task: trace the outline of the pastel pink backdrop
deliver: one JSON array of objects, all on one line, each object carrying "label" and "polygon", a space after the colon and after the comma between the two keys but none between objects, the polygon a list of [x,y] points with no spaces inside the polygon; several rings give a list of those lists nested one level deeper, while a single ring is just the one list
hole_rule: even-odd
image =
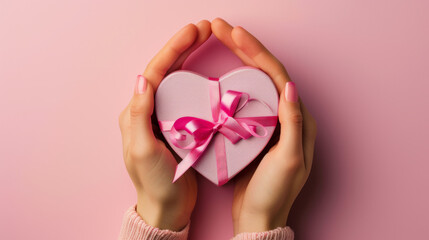
[{"label": "pastel pink backdrop", "polygon": [[[221,16],[235,25],[242,25],[255,35],[285,64],[305,103],[318,121],[319,131],[313,170],[308,182],[293,208],[289,221],[298,239],[428,239],[429,208],[428,139],[429,38],[428,1],[367,0],[287,1],[136,1],[3,1],[0,6],[0,239],[117,239],[123,213],[136,199],[134,190],[123,164],[121,140],[117,119],[120,112],[130,99],[136,75],[142,72],[149,60],[177,30],[187,23]],[[227,239],[232,236],[231,205],[233,186],[216,187],[203,178],[199,178],[200,184],[197,206],[192,218],[191,239]],[[185,68],[211,76],[218,76],[241,65],[240,61],[213,38],[185,64]]]}]

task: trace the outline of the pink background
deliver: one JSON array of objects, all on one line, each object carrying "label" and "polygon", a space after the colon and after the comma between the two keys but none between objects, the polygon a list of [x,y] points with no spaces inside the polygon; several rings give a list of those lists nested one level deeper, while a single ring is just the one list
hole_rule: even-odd
[{"label": "pink background", "polygon": [[[428,1],[367,0],[287,1],[169,1],[39,1],[1,0],[0,6],[0,239],[117,239],[124,211],[135,202],[135,193],[124,166],[117,117],[131,97],[135,76],[142,71],[150,59],[177,30],[187,23],[219,16],[252,32],[286,65],[305,103],[318,121],[319,130],[313,173],[293,209],[288,224],[295,230],[297,239],[428,239],[429,203],[428,145],[429,129],[428,97],[429,41]],[[201,178],[199,197],[192,221],[191,239],[227,239],[232,235],[231,212],[232,184],[219,188]],[[213,37],[184,67],[206,75],[217,76],[242,64]]]}]

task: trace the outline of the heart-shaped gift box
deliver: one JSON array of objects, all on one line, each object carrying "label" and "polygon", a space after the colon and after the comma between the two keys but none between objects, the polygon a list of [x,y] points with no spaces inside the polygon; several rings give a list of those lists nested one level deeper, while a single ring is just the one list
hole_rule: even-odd
[{"label": "heart-shaped gift box", "polygon": [[178,165],[174,181],[184,173],[191,166],[216,185],[222,185],[232,178],[254,160],[269,142],[277,123],[278,99],[278,93],[270,77],[261,70],[250,67],[240,67],[225,74],[219,78],[209,78],[193,72],[184,70],[175,71],[162,80],[157,90],[155,98],[155,109],[159,125],[166,140],[175,152],[183,159]]}]

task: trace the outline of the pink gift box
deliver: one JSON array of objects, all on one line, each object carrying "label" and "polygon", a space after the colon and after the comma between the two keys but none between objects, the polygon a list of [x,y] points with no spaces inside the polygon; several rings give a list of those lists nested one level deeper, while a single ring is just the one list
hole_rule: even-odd
[{"label": "pink gift box", "polygon": [[270,77],[260,70],[250,67],[242,67],[231,71],[218,78],[209,78],[190,71],[180,70],[172,73],[163,79],[157,90],[155,97],[155,109],[159,124],[165,139],[175,152],[183,159],[178,165],[174,181],[191,166],[216,185],[222,185],[232,178],[256,158],[268,143],[274,131],[277,121],[278,99],[278,93]]}]

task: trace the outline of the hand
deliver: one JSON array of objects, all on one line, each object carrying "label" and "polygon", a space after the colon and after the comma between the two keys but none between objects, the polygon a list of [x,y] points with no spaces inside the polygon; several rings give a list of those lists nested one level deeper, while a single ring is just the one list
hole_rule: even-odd
[{"label": "hand", "polygon": [[[279,111],[278,111],[280,126],[280,139],[262,159],[258,165],[252,164],[243,173],[236,177],[232,211],[234,226],[234,233],[266,231],[285,226],[290,209],[294,201],[307,179],[311,169],[316,135],[316,122],[298,98],[295,86],[290,80],[285,67],[253,36],[241,27],[232,27],[226,22],[219,18],[212,21],[212,33],[241,59],[245,64],[259,68],[269,75],[273,81],[280,95]],[[288,97],[284,96],[286,90]]]},{"label": "hand", "polygon": [[189,221],[196,201],[197,193],[197,185],[194,172],[190,169],[179,179],[174,183],[172,183],[178,158],[166,146],[163,141],[157,139],[154,135],[160,135],[159,130],[153,131],[151,122],[154,104],[154,93],[165,75],[180,68],[187,57],[210,37],[211,33],[210,22],[204,20],[195,25],[190,23],[173,36],[152,60],[148,65],[143,75],[137,79],[135,93],[127,107],[120,114],[119,121],[122,137],[124,158],[127,170],[137,191],[137,211],[147,224],[163,229],[178,231],[184,228]]}]

